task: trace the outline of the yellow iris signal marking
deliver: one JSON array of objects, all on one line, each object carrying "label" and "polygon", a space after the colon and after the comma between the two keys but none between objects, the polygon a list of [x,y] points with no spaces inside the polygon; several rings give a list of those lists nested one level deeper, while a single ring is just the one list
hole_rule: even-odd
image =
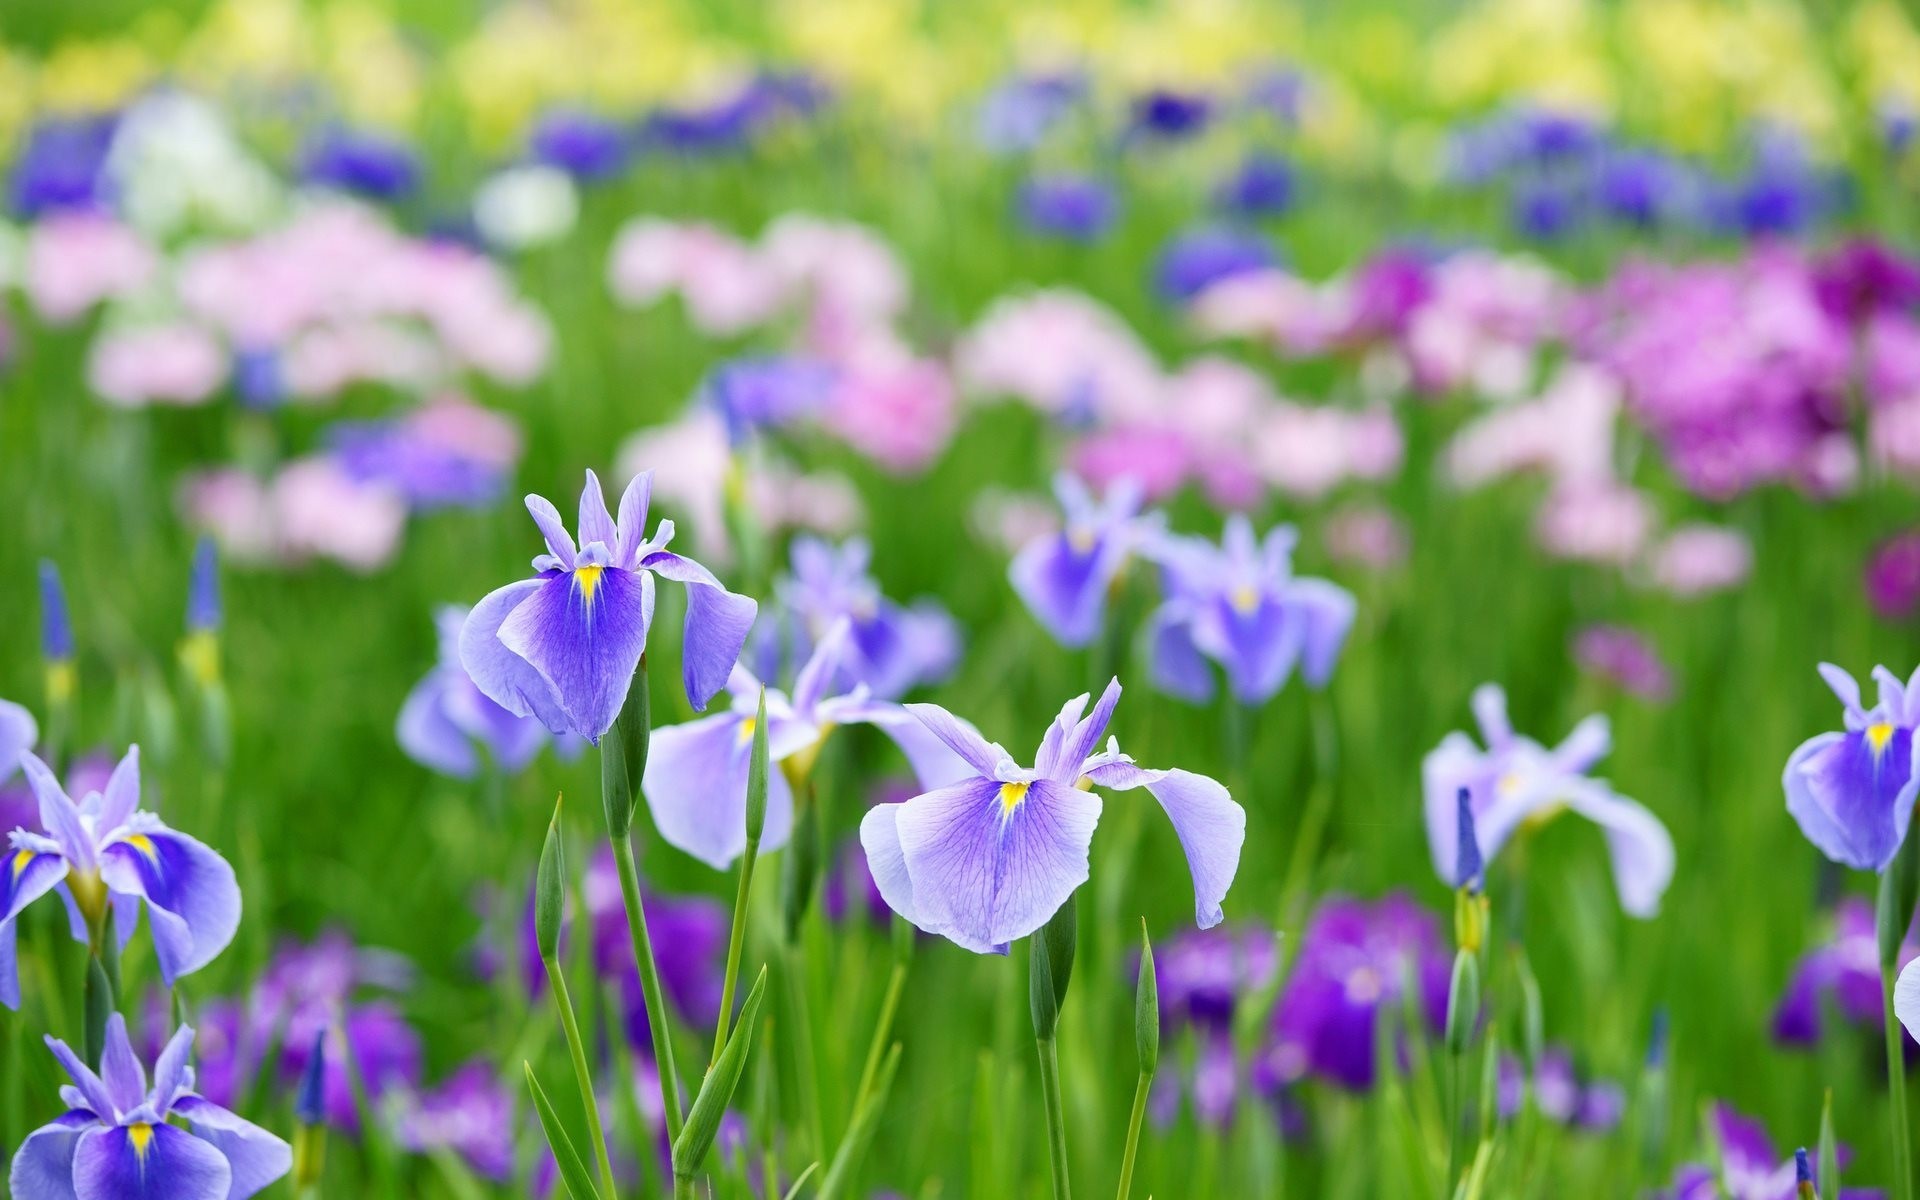
[{"label": "yellow iris signal marking", "polygon": [[577,585],[585,601],[591,603],[605,567],[598,565],[584,565],[575,568],[574,573]]},{"label": "yellow iris signal marking", "polygon": [[1030,788],[1030,782],[1010,782],[1002,784],[999,794],[1004,816],[1010,816],[1024,800]]},{"label": "yellow iris signal marking", "polygon": [[1867,739],[1874,754],[1878,755],[1884,751],[1894,731],[1891,724],[1883,722],[1869,726],[1865,731]]}]

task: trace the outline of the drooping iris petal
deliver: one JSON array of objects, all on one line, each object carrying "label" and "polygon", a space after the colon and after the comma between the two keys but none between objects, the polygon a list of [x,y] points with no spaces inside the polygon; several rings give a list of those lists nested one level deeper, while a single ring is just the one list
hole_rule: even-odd
[{"label": "drooping iris petal", "polygon": [[1001,764],[1010,760],[1006,751],[997,744],[988,742],[971,723],[935,704],[917,703],[904,706],[907,711],[981,776],[991,777],[996,774]]},{"label": "drooping iris petal", "polygon": [[1906,835],[1920,778],[1914,769],[1915,745],[1911,729],[1879,725],[1842,734],[1823,734],[1803,743],[1790,758],[1783,779],[1789,807],[1808,839],[1835,861],[1857,869],[1881,870],[1891,861]]},{"label": "drooping iris petal", "polygon": [[171,830],[149,814],[142,814],[127,825],[128,832],[103,848],[101,875],[110,891],[145,899],[162,977],[169,986],[180,976],[203,968],[229,944],[239,924],[242,902],[233,869],[223,858],[195,839]]},{"label": "drooping iris petal", "polygon": [[1062,645],[1076,649],[1090,643],[1101,628],[1107,593],[1123,557],[1107,536],[1084,541],[1068,531],[1034,540],[1018,551],[1010,566],[1010,578],[1015,591],[1040,622]]},{"label": "drooping iris petal", "polygon": [[1213,779],[1183,770],[1146,770],[1122,759],[1091,766],[1087,773],[1096,785],[1122,790],[1145,787],[1161,805],[1174,826],[1185,853],[1194,884],[1196,922],[1202,929],[1214,926],[1223,919],[1222,902],[1234,879],[1245,839],[1246,813],[1224,786]]},{"label": "drooping iris petal", "polygon": [[471,778],[479,769],[478,755],[471,739],[448,715],[446,708],[453,681],[442,670],[431,673],[410,691],[403,704],[396,726],[396,734],[400,746],[411,758],[434,771],[457,778]]},{"label": "drooping iris petal", "polygon": [[[565,720],[554,731],[574,730],[596,743],[612,724],[624,704],[646,640],[652,608],[650,582],[641,574],[617,568],[586,565],[541,580],[498,626],[498,642],[509,654],[518,656],[548,682]],[[483,689],[493,694],[470,660],[469,669]],[[491,595],[477,606],[467,629],[492,599]]]},{"label": "drooping iris petal", "polygon": [[1606,838],[1622,910],[1635,917],[1650,917],[1657,914],[1662,896],[1671,881],[1675,866],[1675,850],[1669,832],[1651,812],[1636,802],[1616,795],[1603,786],[1591,784],[1571,790],[1565,800],[1568,808],[1600,826]]},{"label": "drooping iris petal", "polygon": [[640,567],[689,586],[683,650],[683,682],[688,696],[696,709],[701,711],[725,683],[751,631],[758,609],[756,600],[727,591],[708,570],[692,560],[667,551],[657,551],[640,559]]},{"label": "drooping iris petal", "polygon": [[1298,609],[1303,622],[1301,657],[1302,676],[1309,687],[1322,688],[1328,683],[1357,613],[1357,603],[1351,593],[1328,581],[1316,579],[1300,579],[1289,587],[1289,598]]},{"label": "drooping iris petal", "polygon": [[1235,698],[1249,704],[1264,702],[1279,690],[1301,655],[1305,631],[1304,623],[1278,595],[1264,594],[1251,588],[1222,595],[1200,610],[1194,628],[1194,644],[1224,665]]},{"label": "drooping iris petal", "polygon": [[73,1159],[73,1191],[79,1200],[227,1200],[233,1175],[227,1159],[212,1145],[166,1122],[91,1129],[80,1135]]},{"label": "drooping iris petal", "polygon": [[907,868],[897,826],[897,816],[904,805],[880,804],[869,810],[860,823],[860,839],[870,873],[884,900],[891,909],[916,927],[927,928],[915,905],[912,880]]},{"label": "drooping iris petal", "polygon": [[556,735],[572,728],[552,683],[533,665],[500,642],[500,626],[522,604],[540,590],[546,580],[537,578],[509,584],[485,596],[471,611],[460,635],[459,652],[462,665],[483,693],[514,715],[535,717]]},{"label": "drooping iris petal", "polygon": [[38,731],[36,723],[30,712],[20,704],[0,699],[0,782],[9,777],[17,766],[23,753],[27,752],[38,741]]},{"label": "drooping iris petal", "polygon": [[189,1119],[193,1136],[209,1144],[225,1157],[230,1170],[229,1200],[246,1200],[286,1175],[292,1166],[292,1149],[286,1141],[202,1097],[189,1093],[173,1105],[173,1114]]},{"label": "drooping iris petal", "polygon": [[[656,825],[665,841],[718,869],[724,869],[746,849],[745,802],[753,736],[751,723],[732,711],[653,731],[641,787]],[[792,793],[783,773],[775,769],[768,774],[767,810],[760,849],[770,852],[784,845],[792,830]],[[783,757],[771,744],[777,730],[769,730],[770,759]],[[803,727],[800,732],[810,740],[811,732]]]},{"label": "drooping iris petal", "polygon": [[901,805],[895,822],[912,885],[919,927],[945,936],[966,948],[985,953],[1033,932],[1046,922],[1088,877],[1088,851],[1102,802],[1093,794],[1039,779],[1025,787],[982,778],[925,794]]},{"label": "drooping iris petal", "polygon": [[74,1156],[81,1134],[99,1124],[96,1115],[85,1109],[73,1109],[35,1131],[24,1140],[14,1153],[9,1174],[10,1191],[13,1196],[43,1198],[47,1200],[75,1200],[74,1179]]},{"label": "drooping iris petal", "polygon": [[1149,627],[1150,668],[1154,685],[1162,691],[1194,704],[1211,702],[1215,687],[1212,669],[1193,639],[1192,616],[1186,605],[1174,602],[1163,606],[1154,614]]}]

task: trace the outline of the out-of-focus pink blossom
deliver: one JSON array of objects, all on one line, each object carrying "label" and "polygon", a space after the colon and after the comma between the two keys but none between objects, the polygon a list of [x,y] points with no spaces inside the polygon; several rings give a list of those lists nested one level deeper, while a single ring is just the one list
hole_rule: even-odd
[{"label": "out-of-focus pink blossom", "polygon": [[419,434],[434,443],[459,453],[464,457],[505,469],[519,462],[523,439],[518,425],[509,417],[474,403],[466,396],[456,393],[443,393],[406,418],[408,423]]},{"label": "out-of-focus pink blossom", "polygon": [[955,389],[943,365],[933,360],[881,354],[842,368],[824,417],[827,428],[888,471],[901,474],[923,470],[935,460],[951,440],[957,421]]},{"label": "out-of-focus pink blossom", "polygon": [[1865,569],[1863,583],[1870,604],[1881,617],[1890,621],[1909,619],[1920,604],[1920,532],[1909,531],[1888,539],[1875,549]]},{"label": "out-of-focus pink blossom", "polygon": [[342,321],[305,329],[291,338],[280,359],[281,379],[292,396],[309,399],[331,397],[356,382],[378,382],[409,390],[426,388],[442,378],[444,361],[434,341],[422,331],[379,320]]},{"label": "out-of-focus pink blossom", "polygon": [[387,563],[397,550],[408,512],[404,498],[387,486],[356,481],[327,458],[298,460],[284,468],[271,484],[271,504],[280,554],[295,561],[315,556],[331,558],[359,572],[370,572]]},{"label": "out-of-focus pink blossom", "polygon": [[1405,446],[1398,426],[1388,409],[1377,407],[1355,412],[1329,406],[1307,406],[1280,401],[1249,432],[1252,460],[1261,477],[1276,489],[1295,497],[1309,499],[1320,497],[1348,479],[1375,480],[1391,477],[1401,465]]},{"label": "out-of-focus pink blossom", "polygon": [[271,561],[276,549],[274,522],[267,489],[254,475],[237,468],[225,468],[194,474],[183,483],[180,493],[180,507],[187,522],[212,534],[224,556],[234,561],[255,564]]},{"label": "out-of-focus pink blossom", "polygon": [[1012,492],[989,486],[978,494],[969,509],[969,527],[977,539],[1002,555],[1009,557],[1034,540],[1057,533],[1060,527],[1059,505],[1053,498],[1032,493]]},{"label": "out-of-focus pink blossom", "polygon": [[1671,531],[1651,553],[1648,564],[1649,576],[1654,585],[1679,596],[1696,596],[1739,586],[1751,573],[1753,552],[1749,540],[1738,531],[1705,524],[1694,523],[1680,526]]},{"label": "out-of-focus pink blossom", "polygon": [[789,301],[790,287],[761,252],[709,223],[677,223],[647,216],[631,220],[617,235],[608,264],[609,285],[615,296],[630,305],[648,305],[677,292],[682,297],[690,321],[702,332],[715,337],[732,336],[773,319]]},{"label": "out-of-focus pink blossom", "polygon": [[1328,517],[1322,533],[1322,539],[1329,555],[1337,562],[1377,571],[1391,570],[1404,562],[1409,552],[1409,538],[1404,524],[1390,509],[1375,505],[1360,505],[1342,509]]},{"label": "out-of-focus pink blossom", "polygon": [[1232,274],[1206,287],[1188,306],[1188,317],[1203,336],[1215,338],[1245,338],[1265,342],[1287,357],[1309,357],[1329,351],[1345,328],[1345,315],[1337,297],[1281,269],[1270,268]]},{"label": "out-of-focus pink blossom", "polygon": [[1600,480],[1562,487],[1548,497],[1536,517],[1536,534],[1541,545],[1552,555],[1573,560],[1625,565],[1642,552],[1655,525],[1652,505],[1642,493],[1611,480]]},{"label": "out-of-focus pink blossom", "polygon": [[103,332],[90,347],[87,369],[89,386],[97,395],[121,407],[135,407],[150,404],[195,405],[208,401],[226,378],[229,362],[225,349],[214,336],[199,326],[179,322],[160,325],[111,328]]},{"label": "out-of-focus pink blossom", "polygon": [[1187,480],[1193,463],[1187,445],[1175,429],[1154,425],[1132,425],[1100,431],[1079,440],[1069,454],[1070,471],[1102,494],[1122,480],[1131,480],[1141,488],[1146,500],[1161,500],[1177,491]]},{"label": "out-of-focus pink blossom", "polygon": [[1589,625],[1576,633],[1571,648],[1573,658],[1582,669],[1611,683],[1628,693],[1650,700],[1665,701],[1671,697],[1672,681],[1670,672],[1651,643],[1637,632],[1624,625]]},{"label": "out-of-focus pink blossom", "polygon": [[158,260],[154,251],[137,232],[109,217],[84,211],[55,214],[37,223],[28,234],[25,256],[24,283],[26,292],[40,318],[54,325],[70,324],[102,301],[133,294],[148,285],[156,276]]},{"label": "out-of-focus pink blossom", "polygon": [[1430,296],[1406,321],[1405,348],[1415,386],[1435,394],[1465,387],[1494,398],[1517,398],[1532,384],[1540,344],[1561,330],[1568,296],[1558,277],[1534,260],[1473,252],[1451,256],[1433,269]]},{"label": "out-of-focus pink blossom", "polygon": [[1912,398],[1879,406],[1869,417],[1868,436],[1875,460],[1885,468],[1906,473],[1920,473],[1920,392]]},{"label": "out-of-focus pink blossom", "polygon": [[890,246],[871,230],[858,224],[795,213],[777,218],[762,235],[760,249],[770,267],[791,293],[801,297],[816,310],[825,310],[841,320],[856,324],[887,323],[905,308],[909,293],[906,273]]},{"label": "out-of-focus pink blossom", "polygon": [[1055,288],[1004,298],[994,304],[966,335],[956,354],[957,372],[966,390],[984,397],[1005,396],[1023,400],[1043,412],[1074,422],[1150,419],[1159,415],[1162,381],[1159,367],[1131,329],[1108,309],[1078,292]]},{"label": "out-of-focus pink blossom", "polygon": [[1610,376],[1595,367],[1577,363],[1564,366],[1547,390],[1535,401],[1500,408],[1462,428],[1446,450],[1446,468],[1454,484],[1475,488],[1500,477],[1527,470],[1538,470],[1565,484],[1608,479],[1612,473],[1614,421],[1619,408],[1619,388]]}]

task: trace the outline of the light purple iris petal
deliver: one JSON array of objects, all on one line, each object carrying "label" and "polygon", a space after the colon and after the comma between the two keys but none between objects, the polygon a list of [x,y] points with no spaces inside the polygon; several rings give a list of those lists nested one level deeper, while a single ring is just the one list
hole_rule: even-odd
[{"label": "light purple iris petal", "polygon": [[1279,595],[1258,593],[1248,597],[1238,592],[1219,595],[1198,610],[1194,627],[1194,644],[1224,666],[1234,698],[1248,704],[1263,703],[1279,691],[1299,659],[1304,642],[1304,623]]},{"label": "light purple iris petal", "polygon": [[114,769],[102,793],[101,806],[95,822],[95,832],[97,837],[105,837],[120,829],[139,806],[140,792],[139,751],[137,746],[131,746]]},{"label": "light purple iris petal", "polygon": [[[741,714],[729,711],[653,731],[641,788],[660,834],[669,843],[717,869],[724,869],[746,849],[745,801],[752,736]],[[784,845],[792,830],[792,795],[783,773],[775,769],[768,774],[767,810],[761,848],[769,852]],[[778,729],[769,729],[770,753]]]},{"label": "light purple iris petal", "polygon": [[[818,706],[817,715],[822,722],[836,725],[869,724],[879,729],[901,749],[924,792],[944,787],[978,776],[976,769],[905,707],[894,703],[865,699],[857,696],[831,698]],[[971,726],[955,716],[956,720],[970,730]]]},{"label": "light purple iris petal", "polygon": [[479,769],[478,757],[471,739],[449,716],[446,709],[449,693],[455,682],[444,670],[436,669],[411,690],[403,704],[396,726],[396,737],[403,751],[417,762],[439,773],[461,779],[471,778]]},{"label": "light purple iris petal", "polygon": [[1099,786],[1122,790],[1146,787],[1170,818],[1187,858],[1194,885],[1196,922],[1202,929],[1214,926],[1223,919],[1222,903],[1236,873],[1245,838],[1246,814],[1224,786],[1211,778],[1182,770],[1147,770],[1121,758],[1090,766],[1088,776]]},{"label": "light purple iris petal", "polygon": [[1010,580],[1016,592],[1041,624],[1063,645],[1075,649],[1089,644],[1101,628],[1108,591],[1122,558],[1110,535],[1100,534],[1092,542],[1077,544],[1072,533],[1062,532],[1033,540],[1016,554],[1010,566]]},{"label": "light purple iris petal", "polygon": [[246,1200],[288,1174],[292,1164],[291,1148],[286,1141],[202,1097],[189,1093],[173,1106],[174,1114],[186,1117],[191,1124],[193,1136],[213,1146],[228,1162],[231,1174],[227,1200]]},{"label": "light purple iris petal", "polygon": [[1808,762],[1847,737],[1840,732],[1827,732],[1815,736],[1802,743],[1789,757],[1782,777],[1788,810],[1799,825],[1804,836],[1831,860],[1852,865],[1853,852],[1850,835],[1815,798],[1807,783],[1804,767]]},{"label": "light purple iris petal", "polygon": [[472,608],[460,635],[459,658],[470,677],[485,695],[514,715],[535,717],[553,733],[568,732],[571,727],[553,684],[535,667],[500,641],[500,628],[512,613],[542,588],[547,579],[537,578],[509,584],[490,593]]},{"label": "light purple iris petal", "polygon": [[153,1084],[147,1099],[157,1111],[166,1111],[170,1109],[176,1096],[191,1085],[189,1065],[195,1034],[193,1027],[184,1025],[178,1028],[163,1048],[155,1063]]},{"label": "light purple iris petal", "polygon": [[563,569],[572,569],[576,560],[576,550],[573,538],[566,529],[564,519],[551,502],[538,495],[527,495],[525,503],[542,535],[548,550]]},{"label": "light purple iris petal", "polygon": [[162,977],[169,987],[179,977],[204,967],[230,943],[240,921],[242,900],[233,869],[221,856],[193,838],[171,830],[149,814],[142,814],[129,824],[125,838],[109,843],[102,853],[101,877],[111,892],[145,899]]},{"label": "light purple iris petal", "polygon": [[1194,642],[1190,610],[1185,603],[1176,601],[1161,606],[1151,619],[1148,636],[1151,678],[1155,686],[1166,693],[1195,704],[1211,702],[1214,694],[1215,684],[1211,666]]},{"label": "light purple iris petal", "polygon": [[66,1043],[49,1035],[44,1037],[45,1043],[73,1082],[84,1105],[103,1117],[111,1119],[115,1114],[111,1095],[102,1080],[78,1056]]},{"label": "light purple iris petal", "polygon": [[0,700],[0,781],[4,781],[13,773],[23,753],[27,752],[37,742],[38,732],[34,718],[26,708],[12,701]]},{"label": "light purple iris petal", "polygon": [[582,548],[597,542],[603,545],[611,556],[617,551],[618,533],[613,517],[608,511],[600,481],[592,470],[588,468],[578,507],[578,538]]},{"label": "light purple iris petal", "polygon": [[53,774],[37,756],[29,752],[22,755],[21,764],[27,779],[39,802],[42,828],[59,844],[61,851],[76,869],[84,870],[93,868],[97,863],[93,836],[82,822],[80,810],[67,795]]},{"label": "light purple iris petal", "polygon": [[232,1167],[216,1147],[172,1125],[160,1122],[147,1125],[145,1146],[137,1147],[130,1127],[95,1128],[80,1135],[74,1154],[73,1187],[78,1200],[227,1200],[232,1184]]},{"label": "light purple iris petal", "polygon": [[1894,1012],[1910,1035],[1920,1042],[1920,958],[1916,958],[1902,969],[1896,981],[1894,1000]]},{"label": "light purple iris petal", "polygon": [[667,551],[657,551],[641,558],[637,566],[689,586],[683,650],[683,674],[686,693],[696,709],[701,711],[725,683],[740,654],[757,614],[757,601],[727,591],[707,569],[692,560]]},{"label": "light purple iris petal", "polygon": [[74,1155],[81,1134],[99,1124],[96,1115],[84,1109],[75,1109],[64,1114],[30,1134],[15,1151],[10,1168],[9,1185],[12,1196],[40,1200],[75,1200],[74,1181]]},{"label": "light purple iris petal", "polygon": [[[557,732],[572,729],[597,744],[623,707],[644,646],[651,608],[646,580],[640,573],[610,567],[586,568],[547,577],[499,623],[498,642],[508,653],[519,656],[549,682],[566,722]],[[472,673],[484,691],[493,694],[477,671]],[[475,608],[478,615],[490,597]],[[506,708],[514,707],[495,695]]]},{"label": "light purple iris petal", "polygon": [[1111,679],[1091,713],[1084,718],[1080,716],[1089,698],[1085,693],[1066,704],[1051,725],[1036,755],[1035,770],[1040,777],[1070,786],[1077,782],[1083,763],[1093,754],[1110,723],[1122,691],[1119,680]]},{"label": "light purple iris petal", "polygon": [[1789,809],[1799,821],[1806,836],[1833,860],[1857,869],[1881,870],[1891,861],[1906,835],[1916,791],[1920,791],[1920,775],[1914,771],[1915,743],[1911,729],[1896,728],[1877,750],[1866,731],[1814,738],[1794,751],[1784,777]]},{"label": "light purple iris petal", "polygon": [[633,477],[626,486],[619,503],[616,541],[613,547],[615,565],[625,568],[632,567],[644,538],[644,528],[649,507],[654,475],[653,470],[645,470]]},{"label": "light purple iris petal", "polygon": [[908,871],[897,826],[897,816],[904,806],[900,804],[883,804],[870,809],[861,821],[860,838],[869,871],[886,904],[904,919],[920,928],[928,928],[916,911],[911,877]]},{"label": "light purple iris petal", "polygon": [[989,743],[972,724],[941,707],[930,703],[913,703],[903,707],[982,777],[993,777],[1010,758],[997,743]]},{"label": "light purple iris petal", "polygon": [[1288,597],[1301,613],[1303,628],[1301,670],[1305,684],[1316,689],[1323,688],[1329,682],[1357,613],[1357,604],[1350,592],[1326,580],[1303,579],[1291,584]]},{"label": "light purple iris petal", "polygon": [[1000,782],[979,779],[919,796],[901,806],[895,821],[912,886],[917,925],[977,952],[989,953],[1041,927],[1088,877],[1088,851],[1102,802],[1090,793],[1044,780],[1035,781],[1009,810]]},{"label": "light purple iris petal", "polygon": [[101,1057],[100,1076],[117,1111],[123,1114],[131,1112],[146,1101],[148,1088],[145,1070],[134,1051],[128,1036],[124,1016],[117,1012],[109,1015]]},{"label": "light purple iris petal", "polygon": [[1675,852],[1671,836],[1658,818],[1637,802],[1618,796],[1602,784],[1591,783],[1572,789],[1565,799],[1569,809],[1600,825],[1606,838],[1621,906],[1630,915],[1647,919],[1657,914],[1662,896],[1672,879],[1675,866]]}]

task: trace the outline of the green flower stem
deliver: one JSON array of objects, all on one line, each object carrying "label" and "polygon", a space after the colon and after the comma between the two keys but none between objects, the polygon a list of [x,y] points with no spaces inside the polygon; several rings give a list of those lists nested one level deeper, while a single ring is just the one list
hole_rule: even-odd
[{"label": "green flower stem", "polygon": [[550,955],[543,958],[546,973],[552,988],[585,1112],[593,1149],[606,1197],[613,1200],[617,1195],[612,1168],[586,1053],[563,974],[556,959]]},{"label": "green flower stem", "polygon": [[1128,1128],[1117,1193],[1117,1200],[1129,1200],[1131,1186],[1136,1160],[1139,1140],[1147,1105],[1152,1077],[1150,1073],[1143,1071],[1138,1077]]},{"label": "green flower stem", "polygon": [[610,837],[615,857],[626,915],[641,980],[645,1005],[659,1074],[663,1108],[670,1143],[678,1138],[684,1119],[665,1003],[647,926],[630,837]]},{"label": "green flower stem", "polygon": [[1053,1038],[1036,1039],[1038,1051],[1043,1098],[1045,1106],[1051,1167],[1052,1193],[1054,1200],[1070,1200],[1070,1189],[1065,1127],[1059,1075],[1057,1044]]},{"label": "green flower stem", "polygon": [[1902,1025],[1894,1013],[1893,1002],[1896,972],[1892,967],[1882,967],[1885,1041],[1889,1076],[1889,1097],[1891,1114],[1893,1193],[1895,1200],[1912,1200],[1911,1129],[1908,1114],[1904,1057],[1901,1040]]},{"label": "green flower stem", "polygon": [[908,968],[906,962],[896,960],[893,965],[854,1101],[855,1119],[871,1091],[878,1075],[887,1042],[906,983]]},{"label": "green flower stem", "polygon": [[717,1062],[726,1043],[733,1012],[736,983],[743,946],[751,884],[758,848],[758,838],[749,837],[741,860],[735,906],[733,911],[720,1008],[708,1070]]}]

